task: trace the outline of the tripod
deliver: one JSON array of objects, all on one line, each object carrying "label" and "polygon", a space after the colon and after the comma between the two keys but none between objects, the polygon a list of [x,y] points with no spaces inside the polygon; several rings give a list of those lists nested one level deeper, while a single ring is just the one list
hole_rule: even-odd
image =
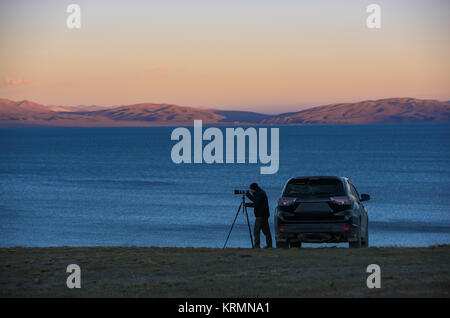
[{"label": "tripod", "polygon": [[249,232],[252,248],[254,248],[253,237],[251,229],[248,215],[247,210],[247,208],[245,204],[245,195],[243,192],[242,196],[242,200],[238,209],[231,227],[224,245],[223,248],[223,250],[226,246],[234,226],[237,218],[242,207],[242,212],[245,214],[247,222]]}]

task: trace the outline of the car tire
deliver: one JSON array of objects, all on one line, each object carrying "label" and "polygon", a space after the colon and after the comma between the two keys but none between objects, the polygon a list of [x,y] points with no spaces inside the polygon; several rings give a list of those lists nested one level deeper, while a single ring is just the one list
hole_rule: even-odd
[{"label": "car tire", "polygon": [[279,248],[289,248],[289,246],[288,242],[284,241],[276,241],[276,247]]},{"label": "car tire", "polygon": [[358,240],[349,242],[349,248],[360,248],[362,247],[362,243],[361,232],[360,230],[357,235],[357,239]]},{"label": "car tire", "polygon": [[369,236],[368,229],[366,229],[366,235],[364,239],[362,241],[362,246],[367,248],[368,246],[369,248]]}]

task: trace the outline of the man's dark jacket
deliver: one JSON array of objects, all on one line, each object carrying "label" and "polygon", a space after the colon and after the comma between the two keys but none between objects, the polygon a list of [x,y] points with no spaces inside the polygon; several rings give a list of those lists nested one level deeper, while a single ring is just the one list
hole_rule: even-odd
[{"label": "man's dark jacket", "polygon": [[247,191],[246,196],[254,203],[246,203],[247,208],[248,207],[253,207],[254,209],[254,213],[255,217],[266,217],[268,218],[270,214],[269,209],[268,199],[266,194],[261,188],[257,188],[254,194],[253,194],[249,191]]}]

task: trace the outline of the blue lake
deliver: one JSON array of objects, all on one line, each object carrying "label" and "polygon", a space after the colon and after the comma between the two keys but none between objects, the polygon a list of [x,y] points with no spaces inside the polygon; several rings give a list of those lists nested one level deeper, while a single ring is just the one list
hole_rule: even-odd
[{"label": "blue lake", "polygon": [[[233,194],[234,188],[247,188],[250,183],[256,182],[267,192],[272,215],[283,185],[289,177],[300,175],[336,175],[349,177],[361,193],[369,193],[372,199],[365,204],[369,213],[371,245],[423,246],[450,243],[450,125],[357,125],[353,126],[314,126],[280,127],[280,165],[278,173],[271,175],[260,175],[260,164],[174,164],[169,156],[174,142],[169,139],[173,128],[38,128],[0,129],[0,246],[73,246],[112,245],[222,247],[241,198]],[[245,219],[241,214],[229,242],[230,247],[250,247]],[[252,209],[248,210],[253,221]]]}]

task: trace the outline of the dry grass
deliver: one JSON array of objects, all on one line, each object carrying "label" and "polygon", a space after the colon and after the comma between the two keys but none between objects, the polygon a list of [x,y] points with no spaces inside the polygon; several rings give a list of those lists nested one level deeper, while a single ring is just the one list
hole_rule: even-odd
[{"label": "dry grass", "polygon": [[[237,297],[450,297],[450,245],[443,245],[426,248],[405,248],[395,247],[358,249],[336,248],[251,250],[247,249],[175,248],[139,247],[102,247],[0,248],[0,296],[9,297]],[[366,266],[373,263],[381,267],[382,289],[367,289],[366,284]],[[66,284],[66,266],[72,263],[80,265],[82,289],[67,289]]]}]

